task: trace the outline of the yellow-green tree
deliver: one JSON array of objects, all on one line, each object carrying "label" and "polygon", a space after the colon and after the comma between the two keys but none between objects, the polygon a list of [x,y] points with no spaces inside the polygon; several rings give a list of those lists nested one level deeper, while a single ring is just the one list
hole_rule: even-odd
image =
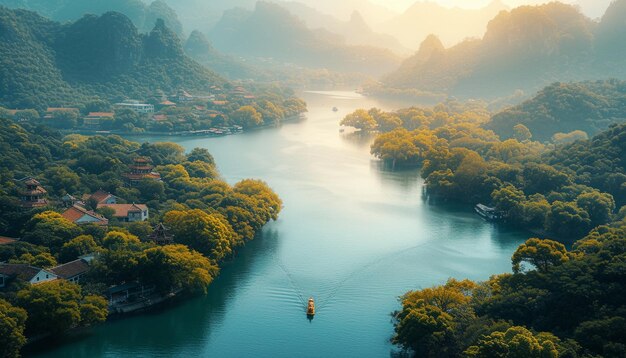
[{"label": "yellow-green tree", "polygon": [[220,269],[207,258],[195,251],[190,250],[186,245],[167,245],[152,248],[145,250],[141,256],[140,262],[142,282],[153,283],[163,290],[181,288],[189,290],[193,292],[206,292],[208,286],[217,275]]},{"label": "yellow-green tree", "polygon": [[513,255],[512,258],[513,271],[517,273],[522,270],[521,262],[526,262],[530,263],[537,268],[540,272],[547,272],[551,267],[559,265],[569,260],[569,256],[567,250],[563,244],[552,240],[532,238],[520,245]]},{"label": "yellow-green tree", "polygon": [[176,242],[186,245],[192,249],[197,251],[214,260],[219,261],[232,253],[232,245],[235,241],[237,237],[234,231],[228,222],[220,214],[208,214],[207,212],[197,209],[192,210],[180,211],[176,210],[166,213],[164,217],[164,223],[171,231],[175,238]]},{"label": "yellow-green tree", "polygon": [[514,326],[504,332],[497,331],[481,338],[476,345],[470,346],[464,353],[466,357],[487,358],[497,357],[506,358],[559,358],[559,353],[557,346],[560,340],[552,335],[543,333],[536,335],[524,327],[518,326]]},{"label": "yellow-green tree", "polygon": [[26,342],[26,338],[24,334],[27,317],[26,311],[21,308],[12,306],[10,303],[4,300],[0,299],[0,357],[7,358],[16,358],[20,356],[20,351]]},{"label": "yellow-green tree", "polygon": [[29,335],[49,334],[58,335],[72,328],[91,325],[105,320],[108,312],[107,301],[100,297],[90,295],[84,297],[80,286],[63,280],[50,281],[35,285],[31,285],[17,293],[17,302],[19,306],[24,308],[28,314],[28,318],[26,322],[26,329]]},{"label": "yellow-green tree", "polygon": [[245,128],[250,128],[255,127],[263,123],[263,119],[261,114],[255,108],[251,106],[244,106],[234,111],[231,115],[231,120],[236,124],[240,125]]},{"label": "yellow-green tree", "polygon": [[359,109],[354,112],[346,116],[340,123],[341,126],[348,126],[353,127],[360,130],[367,131],[375,130],[378,126],[377,122],[374,119],[365,109]]}]

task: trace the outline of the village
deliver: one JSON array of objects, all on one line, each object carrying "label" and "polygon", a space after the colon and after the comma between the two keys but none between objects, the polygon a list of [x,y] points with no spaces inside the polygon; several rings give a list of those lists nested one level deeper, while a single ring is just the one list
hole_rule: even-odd
[{"label": "village", "polygon": [[[145,100],[127,99],[117,103],[98,100],[75,107],[48,107],[42,114],[34,109],[0,109],[2,113],[20,123],[28,122],[42,124],[55,128],[68,131],[89,134],[104,134],[113,133],[206,136],[220,136],[241,133],[245,129],[276,124],[288,116],[293,116],[305,111],[305,107],[301,102],[290,108],[295,99],[291,98],[281,103],[273,93],[263,93],[259,96],[253,94],[242,86],[233,86],[229,90],[213,84],[208,94],[194,95],[183,89],[169,95],[160,92],[149,97]],[[237,112],[243,108],[247,108],[246,114],[252,112],[252,120],[246,116],[242,116]],[[256,119],[257,114],[261,120]]]},{"label": "village", "polygon": [[[119,225],[123,223],[146,222],[149,218],[149,209],[147,205],[139,203],[124,203],[123,199],[102,190],[77,196],[67,194],[55,200],[48,199],[48,192],[36,178],[26,177],[15,181],[19,187],[20,204],[26,210],[48,207],[55,207],[64,219],[77,225],[94,225],[106,228],[111,225]],[[0,262],[0,292],[15,280],[22,284],[33,285],[58,280],[63,280],[80,285],[91,265],[98,256],[98,252],[91,252],[77,257],[72,261],[51,267],[37,267],[29,264]],[[175,296],[181,289],[172,289],[169,293],[157,292],[155,285],[145,285],[139,282],[126,282],[109,287],[106,292],[110,313],[128,313],[155,305]],[[150,159],[145,157],[137,157],[129,167],[130,171],[124,175],[125,185],[131,187],[144,180],[161,181],[161,176],[154,169]],[[169,245],[174,243],[173,237],[162,223],[158,223],[146,239],[156,245]],[[0,246],[16,245],[21,239],[0,236]]]}]

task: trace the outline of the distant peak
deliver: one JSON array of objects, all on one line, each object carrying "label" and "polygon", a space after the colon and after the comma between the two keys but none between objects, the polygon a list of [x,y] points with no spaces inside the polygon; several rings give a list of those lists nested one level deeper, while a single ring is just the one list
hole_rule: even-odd
[{"label": "distant peak", "polygon": [[421,42],[419,53],[424,52],[441,51],[445,50],[445,47],[439,37],[433,34],[429,34],[425,39],[422,43]]}]

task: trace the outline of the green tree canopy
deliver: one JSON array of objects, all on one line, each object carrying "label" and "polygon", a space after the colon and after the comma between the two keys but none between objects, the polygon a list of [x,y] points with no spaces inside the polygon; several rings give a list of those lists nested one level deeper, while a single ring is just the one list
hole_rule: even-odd
[{"label": "green tree canopy", "polygon": [[518,272],[522,271],[521,262],[528,262],[535,266],[539,271],[544,272],[548,271],[552,267],[558,265],[569,260],[569,257],[566,249],[564,245],[555,241],[532,238],[521,244],[512,256],[512,263],[514,272]]}]

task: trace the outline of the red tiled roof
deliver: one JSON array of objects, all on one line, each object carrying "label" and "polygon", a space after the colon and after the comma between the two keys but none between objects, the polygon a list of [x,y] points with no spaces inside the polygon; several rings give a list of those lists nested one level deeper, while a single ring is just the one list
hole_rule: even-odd
[{"label": "red tiled roof", "polygon": [[0,245],[4,245],[11,244],[19,240],[16,239],[7,237],[0,236]]},{"label": "red tiled roof", "polygon": [[70,111],[74,111],[78,112],[79,111],[78,108],[57,108],[49,107],[51,108],[47,108],[46,112],[50,113],[53,112],[59,112]]},{"label": "red tiled roof", "polygon": [[103,117],[112,118],[116,115],[114,113],[110,112],[90,112],[88,115],[88,117]]},{"label": "red tiled roof", "polygon": [[134,180],[151,179],[161,179],[161,178],[160,174],[152,172],[153,173],[145,174],[138,174],[128,173],[124,174],[125,177],[130,180]]},{"label": "red tiled roof", "polygon": [[88,198],[94,200],[98,203],[100,203],[106,200],[112,196],[114,196],[113,195],[109,193],[102,190],[99,190],[97,191]]},{"label": "red tiled roof", "polygon": [[70,279],[76,276],[83,274],[89,270],[89,266],[87,262],[83,259],[79,259],[65,264],[60,265],[49,270],[51,272],[57,275],[62,278],[66,279]]},{"label": "red tiled roof", "polygon": [[130,212],[141,212],[148,209],[147,205],[141,204],[99,204],[98,207],[99,208],[107,207],[116,210],[114,216],[120,218],[126,218]]},{"label": "red tiled roof", "polygon": [[75,205],[67,210],[61,215],[67,220],[74,223],[78,220],[85,215],[90,216],[99,220],[100,221],[94,223],[98,225],[108,225],[108,220],[92,211],[87,210],[87,209],[77,205]]},{"label": "red tiled roof", "polygon": [[162,102],[161,101],[160,105],[167,106],[174,106],[177,104],[171,101],[167,100]]}]

